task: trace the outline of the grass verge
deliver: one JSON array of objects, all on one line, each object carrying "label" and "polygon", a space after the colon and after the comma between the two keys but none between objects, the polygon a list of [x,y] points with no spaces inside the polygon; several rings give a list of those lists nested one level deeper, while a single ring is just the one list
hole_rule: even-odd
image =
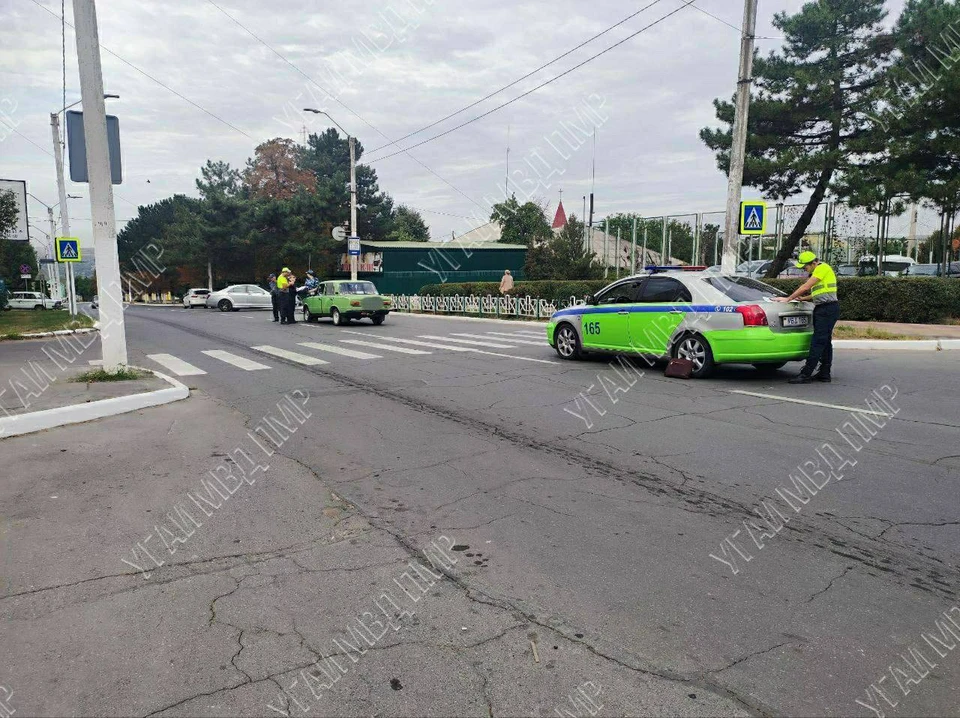
[{"label": "grass verge", "polygon": [[73,319],[66,310],[25,310],[15,309],[7,311],[0,312],[0,339],[11,339],[24,338],[20,335],[70,329],[89,328],[93,326],[93,319],[83,314],[79,314]]},{"label": "grass verge", "polygon": [[74,377],[72,381],[82,383],[107,382],[135,380],[145,378],[152,375],[147,372],[135,369],[125,368],[115,372],[109,372],[103,369],[95,369],[84,372]]},{"label": "grass verge", "polygon": [[840,339],[866,339],[889,340],[902,340],[924,338],[893,333],[872,327],[857,327],[841,324],[837,324],[834,333],[834,337]]}]

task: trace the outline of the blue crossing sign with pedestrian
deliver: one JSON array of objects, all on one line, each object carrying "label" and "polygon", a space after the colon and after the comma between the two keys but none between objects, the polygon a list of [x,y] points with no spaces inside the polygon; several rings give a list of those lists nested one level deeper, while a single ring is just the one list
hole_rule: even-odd
[{"label": "blue crossing sign with pedestrian", "polygon": [[739,233],[742,235],[762,235],[766,233],[766,204],[761,201],[741,201],[740,224]]},{"label": "blue crossing sign with pedestrian", "polygon": [[55,246],[56,254],[56,260],[59,262],[81,262],[81,252],[78,238],[74,237],[57,237]]}]

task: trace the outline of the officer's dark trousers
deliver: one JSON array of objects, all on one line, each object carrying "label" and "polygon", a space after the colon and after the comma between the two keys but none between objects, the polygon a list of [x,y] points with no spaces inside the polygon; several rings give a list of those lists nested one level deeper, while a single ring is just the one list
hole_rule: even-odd
[{"label": "officer's dark trousers", "polygon": [[280,295],[276,293],[271,293],[271,297],[273,317],[274,322],[280,320],[280,307],[281,309]]},{"label": "officer's dark trousers", "polygon": [[296,297],[295,293],[286,290],[281,296],[282,303],[281,306],[281,322],[289,324],[295,323],[295,315]]},{"label": "officer's dark trousers", "polygon": [[800,373],[811,376],[819,364],[821,373],[829,376],[831,372],[833,355],[832,334],[839,317],[839,301],[825,304],[817,305],[813,313],[813,336],[807,361]]}]

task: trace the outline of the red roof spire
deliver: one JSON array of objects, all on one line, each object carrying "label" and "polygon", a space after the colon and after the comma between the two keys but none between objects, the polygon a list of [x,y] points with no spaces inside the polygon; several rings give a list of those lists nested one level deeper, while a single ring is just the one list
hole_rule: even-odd
[{"label": "red roof spire", "polygon": [[560,200],[552,225],[553,230],[562,228],[566,225],[567,221],[564,209],[562,204],[562,200]]}]

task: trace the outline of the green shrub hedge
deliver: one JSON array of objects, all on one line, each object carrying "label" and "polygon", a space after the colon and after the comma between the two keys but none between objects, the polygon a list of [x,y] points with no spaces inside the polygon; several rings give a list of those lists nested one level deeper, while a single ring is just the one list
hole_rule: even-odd
[{"label": "green shrub hedge", "polygon": [[[953,317],[960,317],[960,279],[870,277],[840,278],[838,285],[838,293],[841,304],[841,319],[848,320],[925,323],[938,323]],[[609,284],[611,280],[590,280],[552,281],[519,281],[515,283],[514,295],[546,299],[558,304],[568,301],[571,296],[579,298],[595,293]],[[472,283],[427,285],[421,288],[420,294],[426,296],[451,296],[456,295],[499,296],[499,282],[476,282]],[[801,279],[764,280],[785,292],[791,292],[802,283]]]}]

